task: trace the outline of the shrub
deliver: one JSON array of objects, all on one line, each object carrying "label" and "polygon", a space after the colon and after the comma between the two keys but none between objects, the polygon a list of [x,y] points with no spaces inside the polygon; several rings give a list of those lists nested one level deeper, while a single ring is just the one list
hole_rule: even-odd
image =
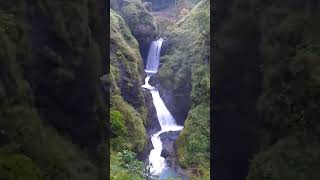
[{"label": "shrub", "polygon": [[149,167],[142,162],[136,159],[136,154],[128,150],[124,150],[118,153],[120,154],[117,154],[121,157],[122,161],[122,167],[123,167],[131,172],[135,174],[137,174],[141,177],[147,179],[148,179],[156,177],[150,173],[150,171]]},{"label": "shrub", "polygon": [[116,136],[120,136],[123,135],[126,131],[125,122],[123,116],[120,111],[113,109],[111,109],[110,114],[110,119],[112,134],[113,132]]}]

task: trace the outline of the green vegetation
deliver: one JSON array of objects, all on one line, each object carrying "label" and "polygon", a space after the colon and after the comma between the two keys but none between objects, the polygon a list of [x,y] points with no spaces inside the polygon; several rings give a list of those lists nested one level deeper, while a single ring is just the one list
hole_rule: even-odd
[{"label": "green vegetation", "polygon": [[[255,179],[261,177],[268,179],[318,179],[320,176],[314,164],[319,163],[319,145],[315,137],[319,136],[318,124],[319,108],[319,91],[320,75],[319,71],[320,65],[318,61],[320,57],[320,39],[318,34],[320,27],[317,22],[320,18],[319,14],[314,14],[311,7],[307,10],[304,8],[307,2],[289,2],[281,1],[281,3],[272,3],[264,7],[260,14],[261,19],[269,16],[268,21],[261,22],[262,38],[260,49],[263,61],[262,63],[263,89],[258,102],[258,109],[262,117],[261,120],[263,125],[261,131],[261,152],[257,154],[253,161],[249,174],[248,179]],[[265,169],[264,167],[269,165],[282,168],[276,169]],[[273,161],[277,158],[277,162]]]},{"label": "green vegetation", "polygon": [[[244,111],[248,114],[259,113],[251,125],[257,122],[259,126],[254,131],[259,134],[258,145],[258,151],[251,161],[249,173],[247,177],[248,180],[265,179],[280,180],[298,179],[319,179],[318,165],[320,161],[319,145],[318,141],[319,135],[319,98],[320,38],[318,33],[320,29],[319,22],[320,17],[318,4],[314,1],[289,1],[283,0],[266,2],[261,0],[247,1],[233,0],[227,13],[229,18],[224,19],[223,13],[219,14],[222,21],[216,34],[217,40],[217,52],[214,67],[214,78],[217,94],[224,94],[224,101],[228,101],[238,111]],[[250,103],[256,108],[248,111],[243,108]],[[236,92],[228,92],[226,86],[230,89],[238,88]],[[261,76],[261,89],[258,88],[260,79],[254,77]],[[247,123],[243,118],[242,123]]]},{"label": "green vegetation", "polygon": [[117,136],[119,136],[125,132],[126,130],[125,124],[123,116],[120,111],[113,109],[111,109],[110,114],[111,131]]},{"label": "green vegetation", "polygon": [[[66,179],[70,178],[85,179],[91,177],[98,178],[96,174],[96,167],[87,159],[85,154],[81,152],[73,145],[57,134],[55,130],[50,128],[44,127],[38,115],[35,111],[24,106],[18,106],[16,107],[12,106],[2,112],[5,119],[15,120],[13,121],[5,121],[1,122],[1,126],[5,129],[9,144],[1,148],[2,151],[7,153],[14,152],[23,152],[35,162],[42,170],[46,172],[47,176],[51,176],[58,179]],[[81,168],[88,169],[82,173]]]},{"label": "green vegetation", "polygon": [[111,10],[110,15],[110,30],[111,34],[110,45],[110,65],[111,103],[110,116],[111,130],[114,136],[111,139],[111,149],[112,149],[110,166],[111,166],[110,178],[116,180],[128,180],[134,180],[145,179],[148,175],[145,165],[137,159],[135,153],[139,153],[142,152],[146,144],[147,136],[145,126],[147,118],[147,109],[142,90],[140,87],[142,84],[140,75],[143,71],[142,59],[140,55],[138,43],[128,27],[126,21],[115,11]]},{"label": "green vegetation", "polygon": [[[179,159],[180,164],[190,172],[190,176],[194,179],[209,179],[210,175],[209,157],[209,138],[210,134],[209,125],[209,92],[210,88],[209,63],[209,1],[203,0],[184,18],[175,25],[171,20],[156,17],[159,28],[160,35],[169,37],[170,46],[165,50],[165,54],[161,59],[161,67],[158,76],[161,84],[164,88],[172,90],[177,98],[191,97],[189,104],[192,107],[185,123],[185,127],[180,136],[177,142]],[[142,6],[140,1],[131,1],[129,2],[124,2],[120,5],[114,2],[110,13],[111,49],[111,65],[110,69],[111,87],[111,129],[115,135],[111,140],[111,146],[114,152],[122,152],[120,157],[112,154],[111,171],[111,178],[133,178],[137,173],[141,177],[146,177],[140,173],[146,172],[141,163],[135,159],[135,155],[130,151],[141,152],[146,144],[146,134],[144,124],[146,124],[146,115],[144,98],[140,88],[141,83],[142,61],[139,52],[139,46],[143,48],[145,42],[148,48],[151,41],[156,36],[157,30],[154,19],[148,11]],[[187,89],[182,92],[181,89]]]},{"label": "green vegetation", "polygon": [[14,1],[0,1],[0,117],[1,121],[0,148],[0,179],[10,180],[17,179],[48,179],[55,180],[78,179],[99,179],[106,176],[103,172],[105,167],[100,166],[105,159],[105,153],[100,155],[105,149],[98,149],[106,146],[106,142],[101,138],[104,130],[104,119],[100,112],[103,108],[99,99],[100,93],[97,89],[99,76],[101,76],[103,47],[95,36],[97,26],[102,25],[96,20],[98,11],[95,2],[91,0],[63,1],[49,1],[45,0],[30,2],[18,0]]},{"label": "green vegetation", "polygon": [[284,179],[288,179],[303,180],[307,178],[313,180],[317,179],[320,175],[319,171],[319,167],[314,163],[317,163],[319,159],[319,149],[320,145],[319,142],[313,139],[315,137],[304,137],[292,136],[290,137],[282,138],[276,143],[270,147],[261,152],[257,154],[252,162],[250,172],[247,179],[273,179],[277,180]]},{"label": "green vegetation", "polygon": [[135,37],[138,39],[142,38],[143,35],[145,39],[150,37],[151,35],[153,39],[157,32],[157,28],[156,23],[152,15],[147,11],[143,5],[142,5],[140,0],[131,0],[133,1],[122,3],[124,4],[120,7],[120,11],[122,15],[123,16]]},{"label": "green vegetation", "polygon": [[[210,25],[209,12],[210,6],[209,1],[202,0],[184,17],[178,21],[176,25],[172,26],[173,32],[166,32],[166,29],[162,30],[162,34],[168,35],[168,44],[170,44],[161,58],[161,67],[158,76],[161,85],[166,89],[173,90],[175,101],[180,102],[179,98],[191,97],[191,101],[187,103],[192,105],[184,125],[184,128],[177,141],[179,162],[183,168],[187,168],[191,177],[195,179],[210,179],[209,149],[210,125],[209,111],[210,83],[209,55]],[[162,21],[159,23],[171,23],[167,21]]]},{"label": "green vegetation", "polygon": [[138,48],[138,44],[134,37],[132,36],[130,31],[122,17],[115,13],[112,9],[110,14],[111,30],[111,50],[110,54],[111,62],[110,66],[111,68],[111,108],[111,123],[113,123],[112,115],[114,116],[117,111],[118,116],[123,118],[125,127],[122,129],[122,133],[118,137],[111,139],[112,144],[112,148],[119,150],[125,149],[132,150],[136,152],[141,152],[143,149],[146,142],[146,131],[144,125],[146,122],[146,110],[144,96],[140,87],[142,83],[141,80],[140,72],[142,72],[142,60]]},{"label": "green vegetation", "polygon": [[210,128],[209,130],[210,125],[208,119],[209,114],[210,110],[208,106],[200,105],[190,111],[188,117],[185,122],[185,128],[181,133],[178,140],[177,140],[179,160],[181,166],[184,168],[197,167],[193,170],[194,175],[201,176],[197,178],[210,179],[209,169],[210,165],[209,158],[210,160],[210,139],[209,141],[210,133]]},{"label": "green vegetation", "polygon": [[130,29],[132,34],[136,39],[139,43],[139,48],[140,52],[143,57],[146,57],[148,52],[150,43],[155,39],[158,33],[158,30],[157,25],[153,17],[149,11],[144,7],[141,1],[142,0],[131,0],[129,1],[122,1],[120,6],[119,4],[119,11],[118,13],[125,19],[126,23]]},{"label": "green vegetation", "polygon": [[141,116],[135,109],[126,102],[125,102],[121,96],[117,95],[116,96],[112,96],[111,99],[112,107],[118,110],[122,115],[125,120],[126,129],[127,129],[123,134],[123,135],[113,139],[111,139],[112,144],[112,148],[119,150],[126,149],[131,150],[135,152],[140,152],[143,150],[146,143],[146,130],[143,124],[143,121],[140,116]]},{"label": "green vegetation", "polygon": [[142,178],[147,179],[155,178],[155,176],[151,175],[150,172],[149,168],[142,162],[136,159],[136,154],[132,152],[127,150],[123,150],[117,155],[121,157],[122,161],[122,162],[121,166],[128,170],[132,173],[137,174]]},{"label": "green vegetation", "polygon": [[[135,171],[133,172],[128,169],[128,167],[127,169],[123,163],[124,162],[120,155],[119,154],[115,154],[114,152],[111,153],[110,168],[110,179],[113,180],[143,180],[143,177],[140,176],[140,172],[136,173]],[[139,162],[139,165],[141,162],[134,160],[136,165]]]}]

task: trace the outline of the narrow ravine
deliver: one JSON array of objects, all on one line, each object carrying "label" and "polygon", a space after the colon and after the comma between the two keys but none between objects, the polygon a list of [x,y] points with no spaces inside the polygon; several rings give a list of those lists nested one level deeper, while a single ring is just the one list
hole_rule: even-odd
[{"label": "narrow ravine", "polygon": [[159,136],[163,133],[171,131],[181,131],[183,128],[183,126],[178,126],[176,123],[174,118],[169,111],[161,98],[158,90],[154,87],[149,84],[150,78],[157,73],[159,64],[160,54],[161,48],[163,41],[162,37],[159,39],[152,42],[150,48],[146,65],[145,72],[147,73],[147,77],[145,79],[145,84],[141,87],[148,89],[152,95],[153,103],[157,114],[157,118],[161,128],[161,130],[151,135],[151,141],[154,148],[150,151],[149,158],[149,164],[151,173],[159,177],[157,179],[165,179],[172,176],[176,176],[175,171],[168,166],[164,157],[161,156],[161,152],[163,148],[163,145]]}]

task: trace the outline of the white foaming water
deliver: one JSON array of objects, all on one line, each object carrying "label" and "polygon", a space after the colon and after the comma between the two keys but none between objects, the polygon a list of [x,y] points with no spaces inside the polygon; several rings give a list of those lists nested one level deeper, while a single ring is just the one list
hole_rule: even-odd
[{"label": "white foaming water", "polygon": [[161,48],[162,44],[164,40],[161,38],[157,39],[159,40],[153,41],[151,43],[147,59],[145,71],[147,73],[151,73],[153,74],[157,73],[158,69],[160,56]]},{"label": "white foaming water", "polygon": [[142,87],[150,90],[154,90],[155,88],[148,83],[151,76],[149,74],[145,79],[145,84],[140,87]]},{"label": "white foaming water", "polygon": [[151,90],[150,92],[152,95],[153,99],[153,103],[156,109],[157,115],[158,120],[161,127],[161,130],[165,132],[170,131],[177,131],[182,129],[181,126],[177,126],[174,119],[171,114],[166,107],[160,96],[159,92],[155,89],[156,90]]},{"label": "white foaming water", "polygon": [[149,163],[151,172],[155,175],[159,175],[162,171],[168,167],[165,160],[166,159],[161,156],[161,152],[163,148],[160,136],[162,133],[170,131],[179,131],[183,129],[183,126],[178,126],[175,122],[175,120],[164,104],[157,89],[147,83],[151,76],[147,76],[145,80],[145,85],[141,86],[143,87],[150,90],[151,95],[152,93],[153,103],[154,104],[157,114],[157,118],[161,127],[161,131],[160,131],[156,133],[151,136],[151,141],[153,145],[154,149],[153,148],[150,152],[149,159]]},{"label": "white foaming water", "polygon": [[147,73],[147,77],[145,79],[145,84],[140,87],[148,89],[152,95],[153,101],[157,114],[157,118],[161,127],[161,130],[151,136],[151,140],[153,148],[150,152],[149,159],[150,171],[155,175],[159,175],[164,170],[168,167],[164,158],[160,155],[163,148],[160,136],[162,133],[170,131],[179,131],[183,129],[183,126],[178,126],[175,122],[175,120],[164,104],[157,89],[149,84],[149,80],[153,74],[156,74],[158,70],[160,56],[160,52],[163,41],[163,39],[161,38],[152,42],[149,51],[148,58],[146,64],[145,72]]}]

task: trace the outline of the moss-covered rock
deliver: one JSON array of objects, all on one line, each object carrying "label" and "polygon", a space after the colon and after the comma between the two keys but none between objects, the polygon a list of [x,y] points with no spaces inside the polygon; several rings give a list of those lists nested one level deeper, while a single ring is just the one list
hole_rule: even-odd
[{"label": "moss-covered rock", "polygon": [[117,150],[128,149],[137,152],[141,152],[144,148],[146,141],[146,129],[145,129],[147,114],[147,110],[145,101],[141,86],[142,84],[142,78],[140,74],[143,72],[143,62],[140,55],[137,41],[131,33],[124,19],[119,15],[115,11],[111,10],[110,15],[110,30],[111,34],[110,45],[110,57],[111,61],[110,65],[111,95],[111,105],[113,108],[121,113],[124,119],[127,130],[122,136],[112,139],[112,147]]},{"label": "moss-covered rock", "polygon": [[112,106],[120,112],[125,120],[125,124],[127,128],[127,130],[123,135],[112,140],[113,143],[112,146],[114,149],[119,150],[125,149],[132,150],[135,152],[140,152],[143,150],[146,143],[146,130],[142,119],[140,114],[119,95],[111,96],[111,100]]},{"label": "moss-covered rock", "polygon": [[125,0],[120,2],[120,10],[121,14],[124,18],[128,25],[131,30],[132,33],[139,43],[139,46],[141,54],[143,58],[146,58],[149,48],[150,44],[156,37],[158,32],[156,23],[153,17],[147,9],[145,8],[140,0]]},{"label": "moss-covered rock", "polygon": [[210,127],[210,124],[208,116],[210,112],[209,106],[205,105],[200,105],[190,110],[188,117],[185,122],[183,131],[181,133],[176,143],[178,147],[177,153],[179,157],[179,161],[180,165],[184,168],[189,168],[191,175],[195,175],[199,176],[208,175],[205,173],[209,173],[210,163],[207,159],[210,159],[210,129],[207,127]]}]

